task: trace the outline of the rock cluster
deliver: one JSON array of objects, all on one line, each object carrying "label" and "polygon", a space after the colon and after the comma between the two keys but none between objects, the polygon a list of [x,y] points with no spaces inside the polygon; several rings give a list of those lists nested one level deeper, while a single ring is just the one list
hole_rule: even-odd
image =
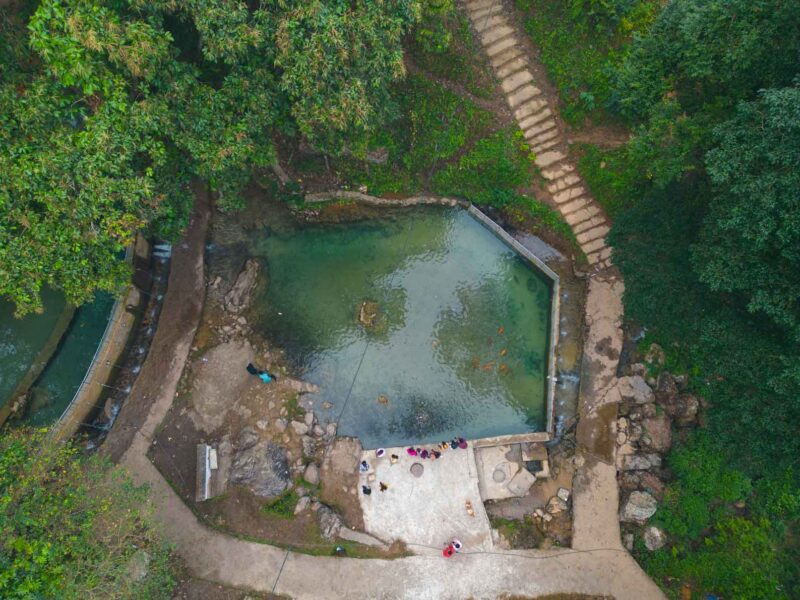
[{"label": "rock cluster", "polygon": [[[686,391],[687,378],[662,371],[657,378],[647,377],[648,367],[641,362],[625,367],[625,376],[619,378],[618,389],[621,397],[616,428],[618,479],[621,495],[620,521],[632,527],[642,527],[656,512],[658,502],[663,499],[666,475],[663,466],[663,456],[672,446],[673,429],[694,426],[700,417],[701,400]],[[656,527],[650,526],[640,533],[648,549],[655,550],[666,544],[666,535]],[[664,364],[664,351],[653,343],[645,357],[646,362],[659,366]],[[624,537],[626,546],[633,544],[633,533],[626,533]]]}]

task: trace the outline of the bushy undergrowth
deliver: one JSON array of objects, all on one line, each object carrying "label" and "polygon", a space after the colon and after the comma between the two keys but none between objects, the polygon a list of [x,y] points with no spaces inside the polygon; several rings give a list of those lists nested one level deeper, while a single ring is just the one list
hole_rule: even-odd
[{"label": "bushy undergrowth", "polygon": [[169,598],[174,582],[169,548],[161,541],[151,521],[147,490],[133,485],[125,473],[97,457],[81,458],[73,446],[52,445],[42,430],[6,429],[0,436],[0,598],[53,598],[74,599]]},{"label": "bushy undergrowth", "polygon": [[523,15],[525,31],[540,50],[540,58],[565,105],[561,115],[574,126],[589,118],[596,120],[607,120],[611,118],[605,110],[612,97],[614,69],[624,60],[632,34],[647,30],[655,17],[659,3],[652,0],[632,0],[628,2],[588,0],[516,0],[517,7]]},{"label": "bushy undergrowth", "polygon": [[407,49],[412,60],[418,67],[436,77],[440,77],[461,85],[470,93],[481,98],[490,98],[496,86],[492,74],[484,63],[480,46],[472,35],[468,19],[461,11],[452,11],[442,17],[440,29],[436,34],[437,39],[447,38],[447,44],[420,43],[416,38],[409,43]]},{"label": "bushy undergrowth", "polygon": [[455,162],[448,165],[436,173],[432,179],[432,188],[437,194],[462,197],[479,204],[492,204],[499,190],[510,190],[529,185],[532,180],[532,155],[520,131],[514,127],[501,130],[476,142],[472,148]]}]

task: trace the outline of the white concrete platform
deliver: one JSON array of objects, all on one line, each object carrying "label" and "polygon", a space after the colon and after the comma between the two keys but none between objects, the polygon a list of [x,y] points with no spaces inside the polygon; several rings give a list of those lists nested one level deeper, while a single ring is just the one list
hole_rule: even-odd
[{"label": "white concrete platform", "polygon": [[[491,550],[493,546],[490,523],[480,496],[474,451],[471,445],[466,449],[446,450],[438,460],[422,459],[409,456],[404,448],[388,448],[384,457],[377,459],[374,450],[365,450],[361,458],[370,464],[370,472],[360,474],[359,499],[363,513],[365,528],[368,533],[384,541],[402,540],[408,544],[409,550],[418,554],[440,553],[446,542],[454,538],[461,540],[465,550]],[[418,478],[411,475],[410,468],[417,461],[425,467],[422,476]],[[373,491],[370,496],[362,494],[361,485],[369,485]],[[394,453],[400,458],[396,464],[391,464],[390,457]],[[471,503],[474,516],[470,516],[466,508],[467,501]],[[386,491],[380,492],[379,481],[389,486]]]}]

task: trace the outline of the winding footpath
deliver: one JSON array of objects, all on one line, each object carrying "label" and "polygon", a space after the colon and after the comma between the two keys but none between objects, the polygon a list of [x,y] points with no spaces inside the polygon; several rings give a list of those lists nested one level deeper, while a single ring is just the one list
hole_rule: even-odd
[{"label": "winding footpath", "polygon": [[572,549],[465,552],[450,561],[429,553],[393,560],[336,558],[304,555],[268,545],[245,541],[201,524],[146,456],[157,429],[171,405],[201,315],[196,304],[204,295],[203,243],[207,219],[194,217],[186,238],[173,259],[172,271],[193,282],[168,287],[163,310],[192,305],[191,315],[169,334],[155,337],[147,361],[166,361],[169,369],[153,369],[152,376],[135,385],[126,405],[147,407],[142,417],[108,438],[137,483],[150,485],[156,513],[166,538],[172,542],[194,576],[229,586],[305,599],[390,599],[439,600],[473,598],[492,599],[509,594],[534,598],[546,594],[577,593],[635,600],[661,599],[665,596],[621,546],[618,518],[619,497],[616,481],[614,430],[618,400],[616,369],[622,345],[622,279],[610,262],[610,249],[603,240],[610,227],[602,211],[587,193],[574,166],[567,161],[565,140],[554,115],[556,109],[540,96],[510,10],[496,0],[472,0],[465,4],[517,119],[537,157],[537,163],[560,210],[576,234],[593,270],[586,304],[586,327],[577,437],[582,464],[575,477],[573,493],[574,521]]}]

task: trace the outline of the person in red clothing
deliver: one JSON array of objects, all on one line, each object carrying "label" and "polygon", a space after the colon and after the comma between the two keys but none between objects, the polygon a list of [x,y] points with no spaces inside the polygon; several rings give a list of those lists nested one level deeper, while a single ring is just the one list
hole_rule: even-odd
[{"label": "person in red clothing", "polygon": [[451,542],[442,552],[443,556],[443,557],[448,558],[452,557],[455,553],[456,552],[454,547]]}]

